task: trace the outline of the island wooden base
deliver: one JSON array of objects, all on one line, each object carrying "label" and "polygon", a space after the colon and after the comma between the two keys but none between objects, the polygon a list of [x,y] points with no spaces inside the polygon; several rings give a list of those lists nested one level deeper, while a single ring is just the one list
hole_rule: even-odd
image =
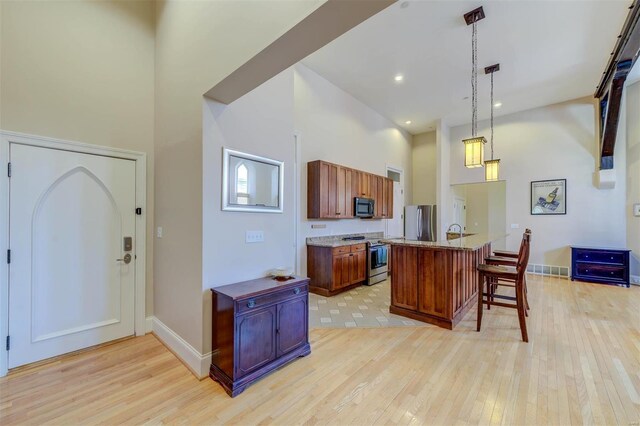
[{"label": "island wooden base", "polygon": [[451,330],[459,323],[470,309],[473,306],[477,303],[477,295],[470,299],[468,304],[456,314],[452,320],[446,319],[436,316],[424,313],[397,307],[390,305],[389,312],[391,313],[427,323]]},{"label": "island wooden base", "polygon": [[476,268],[491,252],[491,244],[487,243],[476,249],[464,249],[414,246],[410,244],[392,244],[392,256],[394,267],[391,276],[391,297],[390,312],[402,316],[436,325],[448,329],[453,329],[476,302],[480,277]]}]

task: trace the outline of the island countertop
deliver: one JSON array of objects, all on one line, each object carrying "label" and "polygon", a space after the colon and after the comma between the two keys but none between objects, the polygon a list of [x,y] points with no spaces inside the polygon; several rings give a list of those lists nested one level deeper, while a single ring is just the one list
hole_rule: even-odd
[{"label": "island countertop", "polygon": [[427,241],[411,240],[402,238],[390,239],[382,239],[381,242],[394,245],[398,245],[419,247],[439,249],[462,250],[476,250],[487,244],[506,238],[509,234],[477,234],[456,239],[441,241]]}]

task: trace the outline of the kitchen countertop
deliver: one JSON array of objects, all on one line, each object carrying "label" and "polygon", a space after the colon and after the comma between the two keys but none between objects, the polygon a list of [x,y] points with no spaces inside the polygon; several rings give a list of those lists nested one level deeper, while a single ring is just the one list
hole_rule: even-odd
[{"label": "kitchen countertop", "polygon": [[403,238],[391,239],[381,239],[382,242],[394,245],[401,245],[421,247],[426,247],[446,249],[457,250],[475,250],[488,243],[506,238],[509,234],[475,234],[473,235],[457,239],[442,241],[428,241],[408,240]]},{"label": "kitchen countertop", "polygon": [[[370,233],[354,234],[349,234],[315,237],[308,237],[305,243],[309,246],[328,247],[338,247],[351,245],[365,243],[373,241],[378,241],[382,239],[385,234],[382,232],[374,232]],[[366,239],[356,240],[342,240],[346,237],[353,237],[356,236],[364,236]]]}]

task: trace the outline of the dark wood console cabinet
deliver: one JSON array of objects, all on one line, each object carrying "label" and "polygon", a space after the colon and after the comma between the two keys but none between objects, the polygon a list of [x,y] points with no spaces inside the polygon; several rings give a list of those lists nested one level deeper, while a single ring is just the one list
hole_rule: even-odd
[{"label": "dark wood console cabinet", "polygon": [[630,287],[630,277],[629,266],[630,250],[626,249],[595,248],[591,247],[582,247],[572,246],[572,264],[571,281],[576,280],[608,284],[620,285]]},{"label": "dark wood console cabinet", "polygon": [[213,288],[212,361],[209,377],[219,382],[230,396],[234,397],[244,391],[246,387],[274,370],[299,357],[308,355],[310,351],[308,336],[308,292],[309,278],[295,277],[285,282],[280,282],[271,278],[264,278]]}]

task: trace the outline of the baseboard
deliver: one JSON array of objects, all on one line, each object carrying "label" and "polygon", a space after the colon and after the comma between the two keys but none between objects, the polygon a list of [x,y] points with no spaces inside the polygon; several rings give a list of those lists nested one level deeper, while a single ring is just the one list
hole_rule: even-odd
[{"label": "baseboard", "polygon": [[211,360],[211,353],[202,354],[193,347],[176,333],[157,318],[152,316],[152,328],[153,332],[160,341],[185,364],[185,365],[198,379],[202,379],[208,377]]},{"label": "baseboard", "polygon": [[631,275],[630,278],[630,283],[633,285],[640,285],[640,276],[636,275]]}]

